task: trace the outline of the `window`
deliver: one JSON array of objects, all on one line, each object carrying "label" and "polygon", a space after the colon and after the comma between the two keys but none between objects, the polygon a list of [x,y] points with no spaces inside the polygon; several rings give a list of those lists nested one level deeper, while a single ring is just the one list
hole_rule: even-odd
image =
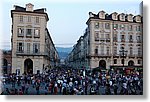
[{"label": "window", "polygon": [[31,22],[31,16],[28,16],[27,19],[28,22]]},{"label": "window", "polygon": [[140,17],[136,17],[137,21],[141,21],[141,18]]},{"label": "window", "polygon": [[137,26],[137,31],[141,31],[141,26]]},{"label": "window", "polygon": [[114,48],[113,52],[114,50],[113,54],[116,55],[117,55],[117,47],[114,47]]},{"label": "window", "polygon": [[104,45],[101,45],[101,55],[104,55]]},{"label": "window", "polygon": [[34,32],[34,37],[40,37],[40,30],[39,29],[35,29]]},{"label": "window", "polygon": [[115,21],[117,19],[117,15],[115,13],[114,17]]},{"label": "window", "polygon": [[130,47],[130,55],[133,55],[133,49],[134,48]]},{"label": "window", "polygon": [[141,36],[139,34],[137,37],[137,42],[139,43],[143,42],[141,40]]},{"label": "window", "polygon": [[106,36],[106,42],[110,42],[110,35],[108,34],[104,35]]},{"label": "window", "polygon": [[138,64],[142,64],[142,60],[138,60]]},{"label": "window", "polygon": [[114,64],[117,64],[117,59],[114,59]]},{"label": "window", "polygon": [[121,42],[125,42],[125,35],[121,35]]},{"label": "window", "polygon": [[118,24],[114,24],[113,27],[114,30],[118,29]]},{"label": "window", "polygon": [[120,30],[125,30],[125,25],[123,24],[120,25]]},{"label": "window", "polygon": [[95,28],[98,29],[99,27],[99,22],[96,22],[95,24]]},{"label": "window", "polygon": [[106,54],[109,55],[109,49],[111,48],[107,47],[107,51]]},{"label": "window", "polygon": [[22,24],[23,20],[23,16],[19,16],[19,22],[21,22]]},{"label": "window", "polygon": [[99,41],[99,33],[97,32],[95,32],[95,41]]},{"label": "window", "polygon": [[18,28],[18,36],[24,36],[24,28]]},{"label": "window", "polygon": [[30,53],[30,43],[27,43],[27,53]]},{"label": "window", "polygon": [[109,23],[105,23],[105,29],[110,29],[110,24]]},{"label": "window", "polygon": [[129,35],[129,42],[133,42],[133,38],[132,35]]},{"label": "window", "polygon": [[124,64],[124,59],[122,59],[121,62],[121,64],[125,65]]},{"label": "window", "polygon": [[139,46],[138,51],[138,55],[141,56],[142,54],[141,48]]},{"label": "window", "polygon": [[98,53],[98,46],[96,46],[95,51],[96,56]]},{"label": "window", "polygon": [[40,44],[38,43],[34,43],[33,46],[33,53],[39,53],[40,51]]},{"label": "window", "polygon": [[106,33],[106,39],[109,39],[110,38],[108,33],[107,35]]},{"label": "window", "polygon": [[129,31],[132,31],[133,30],[132,25],[129,25],[128,28]]},{"label": "window", "polygon": [[104,38],[104,34],[101,34],[101,38]]},{"label": "window", "polygon": [[26,32],[26,36],[31,37],[32,35],[32,31],[31,33],[32,30],[31,29],[27,29]]},{"label": "window", "polygon": [[39,23],[39,17],[36,17],[36,23]]},{"label": "window", "polygon": [[17,45],[17,52],[18,52],[22,53],[24,50],[24,46],[22,42],[18,42]]},{"label": "window", "polygon": [[121,15],[121,19],[124,20],[124,15]]},{"label": "window", "polygon": [[117,34],[114,34],[113,41],[117,42]]}]

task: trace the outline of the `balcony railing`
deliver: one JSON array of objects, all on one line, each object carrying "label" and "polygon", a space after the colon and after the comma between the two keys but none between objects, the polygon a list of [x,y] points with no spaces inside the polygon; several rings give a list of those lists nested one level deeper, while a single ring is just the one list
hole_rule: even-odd
[{"label": "balcony railing", "polygon": [[115,53],[114,52],[113,56],[118,56],[116,57],[121,56],[119,54]]},{"label": "balcony railing", "polygon": [[133,39],[129,39],[129,43],[133,43]]},{"label": "balcony railing", "polygon": [[113,41],[116,42],[118,41],[117,38],[114,38]]},{"label": "balcony railing", "polygon": [[107,39],[103,38],[100,38],[100,41],[105,41]]},{"label": "balcony railing", "polygon": [[100,41],[103,41],[110,42],[110,38],[99,38]]},{"label": "balcony railing", "polygon": [[143,41],[141,40],[137,40],[137,43],[141,43]]},{"label": "balcony railing", "polygon": [[121,42],[125,42],[125,39],[121,39]]},{"label": "balcony railing", "polygon": [[49,56],[49,54],[45,52],[36,52],[38,53],[32,52],[25,52],[21,51],[23,52],[17,51],[16,50],[16,55],[25,56]]},{"label": "balcony railing", "polygon": [[106,38],[106,42],[110,42],[110,38]]},{"label": "balcony railing", "polygon": [[142,54],[137,54],[134,56],[138,57],[142,57],[144,55]]},{"label": "balcony railing", "polygon": [[86,56],[90,57],[110,57],[112,55],[110,54],[90,54]]},{"label": "balcony railing", "polygon": [[128,57],[136,57],[136,55],[134,54],[128,54]]},{"label": "balcony railing", "polygon": [[99,41],[99,38],[95,38],[95,41]]}]

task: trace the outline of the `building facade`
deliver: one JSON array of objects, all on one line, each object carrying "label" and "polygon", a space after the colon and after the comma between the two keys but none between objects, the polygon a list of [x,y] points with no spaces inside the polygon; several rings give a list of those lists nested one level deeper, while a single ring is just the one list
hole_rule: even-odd
[{"label": "building facade", "polygon": [[18,73],[22,74],[24,73],[31,74],[38,73],[42,73],[46,68],[55,66],[58,58],[58,54],[56,50],[52,40],[49,32],[47,28],[47,23],[49,20],[48,15],[45,8],[37,9],[33,10],[34,5],[30,3],[25,5],[27,6],[26,7],[14,6],[16,8],[13,10],[11,10],[12,24],[12,36],[11,40],[12,44],[12,73]]},{"label": "building facade", "polygon": [[10,50],[0,50],[0,56],[1,68],[1,72],[4,76],[6,74],[10,74],[11,73],[11,69],[12,61],[11,62],[12,58],[12,54]]},{"label": "building facade", "polygon": [[[143,30],[143,24],[142,17],[141,15],[137,15],[135,16],[131,14],[125,14],[123,13],[119,14],[116,12],[109,14],[105,13],[105,11],[101,11],[97,14],[93,14],[92,12],[89,12],[89,18],[86,23],[88,27],[86,29],[82,40],[80,39],[74,47],[74,49],[68,57],[68,62],[69,62],[71,57],[73,59],[75,58],[76,60],[72,60],[72,66],[76,67],[75,65],[77,60],[81,60],[79,62],[83,64],[84,67],[88,68],[92,68],[101,67],[105,69],[108,69],[112,67],[114,68],[125,67],[143,67],[142,63],[143,59],[142,54],[143,45],[142,41],[143,33],[142,28]],[[82,41],[83,41],[83,46],[78,47],[77,45],[80,45],[80,41]],[[82,55],[81,52],[83,52],[83,57],[81,56],[76,56],[78,55]],[[83,50],[78,53],[74,53],[79,51],[76,50]],[[76,64],[78,65],[80,66],[80,64]],[[84,48],[79,48],[82,47]]]}]

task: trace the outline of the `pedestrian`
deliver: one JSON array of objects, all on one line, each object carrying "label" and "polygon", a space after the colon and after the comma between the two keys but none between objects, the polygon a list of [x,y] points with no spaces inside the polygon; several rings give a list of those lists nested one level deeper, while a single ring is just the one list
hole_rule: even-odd
[{"label": "pedestrian", "polygon": [[8,88],[6,88],[6,95],[10,95],[10,92]]},{"label": "pedestrian", "polygon": [[113,87],[114,89],[114,94],[117,95],[117,92],[118,88],[116,84],[115,83]]},{"label": "pedestrian", "polygon": [[39,92],[40,85],[38,84],[36,85],[36,89],[37,95],[41,94]]},{"label": "pedestrian", "polygon": [[20,88],[18,94],[19,95],[23,95],[23,92]]},{"label": "pedestrian", "polygon": [[54,88],[54,95],[57,95],[58,91],[58,87],[56,82]]}]

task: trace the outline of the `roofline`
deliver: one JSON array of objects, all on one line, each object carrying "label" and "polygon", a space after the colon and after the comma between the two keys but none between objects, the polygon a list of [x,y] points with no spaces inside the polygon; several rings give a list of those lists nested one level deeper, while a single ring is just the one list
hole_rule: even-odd
[{"label": "roofline", "polygon": [[132,23],[136,23],[140,24],[144,22],[141,20],[141,22],[137,22],[133,21],[134,22],[126,21],[116,20],[110,19],[112,20],[108,19],[103,19],[91,17],[87,20],[86,24],[88,25],[88,24],[91,19],[96,20],[111,21],[116,22],[118,22],[116,21],[121,22]]},{"label": "roofline", "polygon": [[49,21],[49,18],[47,13],[38,12],[26,11],[13,10],[11,10],[11,16],[13,19],[13,14],[14,12],[19,13],[19,12],[26,13],[30,13],[41,14],[45,14],[46,16],[47,21]]}]

